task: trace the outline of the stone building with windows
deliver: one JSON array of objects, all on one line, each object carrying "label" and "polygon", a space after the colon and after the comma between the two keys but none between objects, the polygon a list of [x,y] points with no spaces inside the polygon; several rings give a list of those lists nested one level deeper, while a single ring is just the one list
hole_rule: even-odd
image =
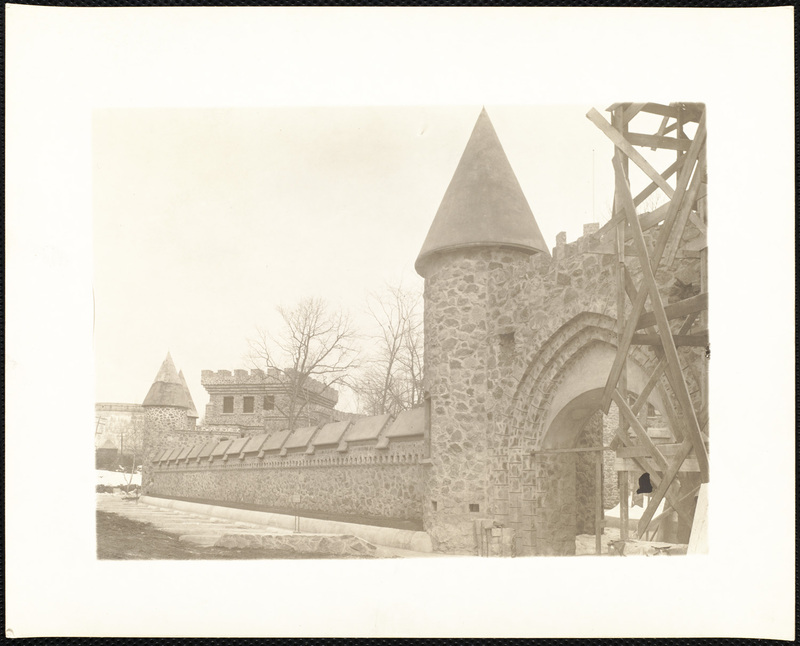
[{"label": "stone building with windows", "polygon": [[[275,369],[265,371],[254,369],[249,371],[245,370],[202,370],[201,383],[209,394],[209,401],[206,407],[204,425],[210,428],[223,428],[244,435],[283,430],[288,427],[289,411],[292,406],[292,380],[286,378],[282,372]],[[335,410],[339,395],[336,390],[314,379],[308,379],[294,398],[297,423],[302,426],[307,426],[323,424],[339,419],[340,413]]]}]

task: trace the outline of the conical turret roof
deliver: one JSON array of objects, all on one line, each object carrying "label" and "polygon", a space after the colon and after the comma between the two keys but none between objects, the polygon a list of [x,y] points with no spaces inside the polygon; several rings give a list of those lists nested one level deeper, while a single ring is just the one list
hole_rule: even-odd
[{"label": "conical turret roof", "polygon": [[143,406],[167,406],[185,408],[190,408],[185,391],[170,354],[168,352],[143,403]]},{"label": "conical turret roof", "polygon": [[180,370],[178,375],[183,387],[187,401],[189,410],[188,412],[188,416],[197,418],[198,414],[189,389],[182,370]]},{"label": "conical turret roof", "polygon": [[530,253],[549,252],[535,219],[485,109],[482,110],[435,217],[415,264],[418,274],[425,258],[435,253],[464,247],[485,246],[498,246],[511,247]]}]

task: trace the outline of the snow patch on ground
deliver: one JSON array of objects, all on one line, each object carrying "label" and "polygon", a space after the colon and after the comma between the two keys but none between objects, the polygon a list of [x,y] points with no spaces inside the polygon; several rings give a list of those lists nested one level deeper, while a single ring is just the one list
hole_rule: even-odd
[{"label": "snow patch on ground", "polygon": [[[629,519],[638,521],[642,516],[647,506],[648,500],[645,499],[643,507],[637,506],[633,506],[629,507]],[[604,515],[605,518],[612,518],[618,520],[620,519],[620,504],[617,504],[615,507],[609,510],[605,510]],[[664,511],[664,501],[663,498],[654,516],[656,516]]]},{"label": "snow patch on ground", "polygon": [[128,473],[97,469],[96,472],[96,484],[100,484],[108,486],[121,486],[129,484],[141,486],[141,475],[139,472],[132,475]]}]

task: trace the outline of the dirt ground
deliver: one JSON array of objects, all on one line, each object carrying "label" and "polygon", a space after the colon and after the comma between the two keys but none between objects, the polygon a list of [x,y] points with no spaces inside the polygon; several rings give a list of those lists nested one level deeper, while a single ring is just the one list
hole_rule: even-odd
[{"label": "dirt ground", "polygon": [[303,554],[287,551],[256,549],[233,549],[217,547],[202,547],[179,541],[178,536],[158,530],[151,524],[134,521],[112,513],[97,511],[97,558],[103,560],[177,560],[194,559],[209,560],[232,559],[300,559],[345,558],[325,555]]}]

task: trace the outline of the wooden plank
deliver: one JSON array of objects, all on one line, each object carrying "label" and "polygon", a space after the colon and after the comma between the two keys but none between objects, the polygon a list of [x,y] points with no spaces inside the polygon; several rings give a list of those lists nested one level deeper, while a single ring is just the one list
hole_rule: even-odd
[{"label": "wooden plank", "polygon": [[[670,208],[658,237],[651,262],[652,270],[656,272],[674,223],[674,220],[689,181],[694,164],[700,153],[705,140],[705,113],[702,113],[696,135],[688,153],[682,157],[683,163],[679,175],[676,187],[676,197],[670,203]],[[624,363],[634,332],[635,323],[640,315],[647,296],[647,290],[640,290],[618,345],[618,351],[601,398],[601,408],[606,414],[610,406],[612,391],[619,381]],[[630,190],[624,175],[615,171],[615,183],[621,187],[629,198]],[[619,161],[615,159],[615,166],[620,167]],[[641,238],[641,229],[638,234]]]},{"label": "wooden plank", "polygon": [[674,190],[664,179],[650,164],[625,138],[622,133],[617,130],[608,123],[593,107],[586,115],[615,145],[619,149],[645,173],[669,197],[672,198],[674,194]]},{"label": "wooden plank", "polygon": [[650,394],[663,373],[666,366],[666,362],[662,357],[657,364],[644,387],[640,393],[632,407],[632,411],[635,413],[644,408]]},{"label": "wooden plank", "polygon": [[[668,489],[672,484],[692,448],[692,440],[688,437],[683,443],[681,449],[673,458],[662,480],[655,490],[648,505],[638,523],[638,534],[641,536],[646,530],[653,516],[659,505],[664,498]],[[679,507],[673,505],[677,512]]]},{"label": "wooden plank", "polygon": [[679,110],[671,106],[655,103],[645,103],[641,110],[641,111],[652,114],[656,114],[660,116],[678,119]]},{"label": "wooden plank", "polygon": [[[628,297],[631,303],[635,302],[638,295],[638,292],[636,288],[631,275],[624,263],[621,263],[622,267],[624,287],[624,292]],[[621,321],[625,318],[620,317]]]},{"label": "wooden plank", "polygon": [[707,234],[707,228],[704,222],[701,221],[699,216],[695,211],[690,211],[688,217],[697,228],[701,234]]},{"label": "wooden plank", "polygon": [[[703,311],[708,309],[708,293],[702,293],[666,306],[664,307],[667,318],[672,319]],[[653,326],[656,322],[655,314],[651,311],[642,314],[639,318],[636,325],[636,329],[639,329]]]},{"label": "wooden plank", "polygon": [[[657,478],[658,474],[665,474],[664,470],[657,468],[643,469],[636,458],[615,458],[614,469],[617,471],[625,470],[634,472],[639,471],[650,473],[653,486],[656,487]],[[696,458],[689,457],[684,460],[679,469],[679,473],[700,473],[700,468]],[[641,456],[637,459],[645,459],[646,456]]]},{"label": "wooden plank", "polygon": [[680,151],[688,151],[690,146],[691,140],[655,135],[650,135],[642,133],[628,133],[625,138],[632,144],[636,146],[651,147],[652,150],[660,149],[664,149]]},{"label": "wooden plank", "polygon": [[[625,470],[645,472],[650,473],[652,486],[657,487],[661,480],[659,476],[659,467],[652,459],[641,457],[639,458],[626,459],[626,462],[619,464],[620,468],[615,470]],[[691,523],[691,519],[687,517],[678,504],[677,498],[674,492],[668,489],[667,492],[667,501],[674,506],[683,520],[688,523]],[[623,418],[624,417],[620,416],[620,427],[616,429],[617,437],[624,446],[630,446],[634,443],[622,428]]]},{"label": "wooden plank", "polygon": [[[676,219],[675,231],[673,235],[672,242],[666,254],[666,262],[667,266],[671,266],[674,261],[683,236],[686,224],[691,215],[693,206],[695,205],[697,194],[705,176],[706,168],[705,155],[701,154],[697,167],[693,176],[683,204]],[[705,234],[705,226],[701,224],[697,227],[700,232]]]},{"label": "wooden plank", "polygon": [[697,252],[701,252],[707,249],[708,246],[707,235],[702,233],[700,235],[684,244],[683,251]]},{"label": "wooden plank", "polygon": [[665,105],[654,103],[646,103],[640,110],[643,112],[654,114],[661,116],[665,116],[677,119],[681,114],[684,122],[697,122],[703,111],[701,104],[684,104],[685,109],[681,111],[678,107]]},{"label": "wooden plank", "polygon": [[[615,456],[619,458],[649,457],[648,449],[640,445],[631,445],[633,446],[620,447],[615,451]],[[679,443],[657,444],[658,449],[665,458],[669,458],[673,457],[683,450],[684,442]]]},{"label": "wooden plank", "polygon": [[[708,343],[708,331],[703,331],[690,335],[672,335],[673,342],[676,347],[705,347]],[[663,346],[663,338],[658,334],[634,334],[632,340],[632,345],[659,346]]]},{"label": "wooden plank", "polygon": [[[657,384],[662,401],[662,413],[668,419],[670,429],[674,437],[678,441],[683,441],[685,433],[683,419],[678,417],[677,413],[673,405],[672,400],[663,383],[660,380]],[[663,352],[660,348],[657,353],[663,359]]]},{"label": "wooden plank", "polygon": [[630,122],[641,110],[646,104],[644,103],[632,103],[624,109],[624,113],[623,120],[626,124]]},{"label": "wooden plank", "polygon": [[675,195],[670,204],[670,208],[659,236],[653,253],[652,268],[654,272],[657,270],[674,225],[679,209],[683,206],[683,202],[695,164],[704,148],[706,136],[705,115],[704,113],[698,125],[697,132],[688,152],[681,157],[682,165],[677,179]]},{"label": "wooden plank", "polygon": [[626,421],[630,426],[641,443],[648,450],[648,454],[655,462],[659,466],[661,471],[665,470],[667,465],[667,461],[647,434],[645,429],[641,425],[636,416],[630,408],[622,395],[615,389],[612,396],[614,401],[617,405],[621,415],[625,417]]},{"label": "wooden plank", "polygon": [[603,457],[602,453],[598,453],[596,461],[595,480],[595,549],[597,555],[601,554],[601,539],[603,531],[602,517],[603,515],[602,490],[602,479]]},{"label": "wooden plank", "polygon": [[[622,371],[622,367],[635,331],[635,327],[647,297],[647,290],[641,289],[634,304],[629,318],[618,345],[618,351],[601,398],[601,408],[606,414],[609,410],[612,392],[619,380]],[[679,205],[678,200],[674,199],[670,202],[670,207],[663,226],[660,232],[653,255],[652,266],[653,272],[657,269],[673,224],[676,211]],[[704,117],[698,127],[697,135],[689,152],[684,156],[684,160],[690,160],[699,155],[701,145],[704,140]],[[685,169],[692,164],[683,163],[677,184],[678,195],[682,197],[691,174]],[[615,171],[615,182],[629,196],[629,188],[622,174]],[[614,163],[615,167],[619,167],[619,162],[615,159]],[[641,237],[641,228],[638,233]]]},{"label": "wooden plank", "polygon": [[[621,208],[614,211],[614,216],[599,229],[599,234],[602,236],[615,227],[621,222],[626,222],[626,217],[624,212]],[[656,183],[652,182],[635,197],[634,202],[637,207],[659,187]],[[679,170],[682,164],[682,162],[675,162],[662,173],[662,177],[666,180]],[[653,225],[645,226],[643,222],[643,228],[646,229]],[[656,213],[657,209],[651,213]],[[662,220],[659,220],[656,224]]]},{"label": "wooden plank", "polygon": [[587,447],[569,448],[553,449],[531,450],[531,456],[540,455],[560,454],[567,453],[596,452],[610,451],[614,449],[609,446],[602,446],[598,447]]},{"label": "wooden plank", "polygon": [[[644,286],[640,290],[649,294],[655,315],[664,353],[667,361],[667,376],[682,408],[688,431],[701,467],[701,480],[708,481],[708,457],[700,435],[700,429],[682,371],[676,348],[654,275],[654,271],[644,239],[627,186],[622,182],[621,198],[628,215],[629,225],[633,231],[635,244],[640,254]],[[617,161],[614,168],[621,170]]]},{"label": "wooden plank", "polygon": [[708,554],[708,488],[707,484],[702,484],[699,489],[698,499],[688,545],[687,554]]},{"label": "wooden plank", "polygon": [[630,498],[628,487],[628,481],[629,477],[627,471],[621,471],[617,470],[618,478],[618,487],[620,499],[620,537],[622,541],[627,540],[628,536],[628,522]]}]

